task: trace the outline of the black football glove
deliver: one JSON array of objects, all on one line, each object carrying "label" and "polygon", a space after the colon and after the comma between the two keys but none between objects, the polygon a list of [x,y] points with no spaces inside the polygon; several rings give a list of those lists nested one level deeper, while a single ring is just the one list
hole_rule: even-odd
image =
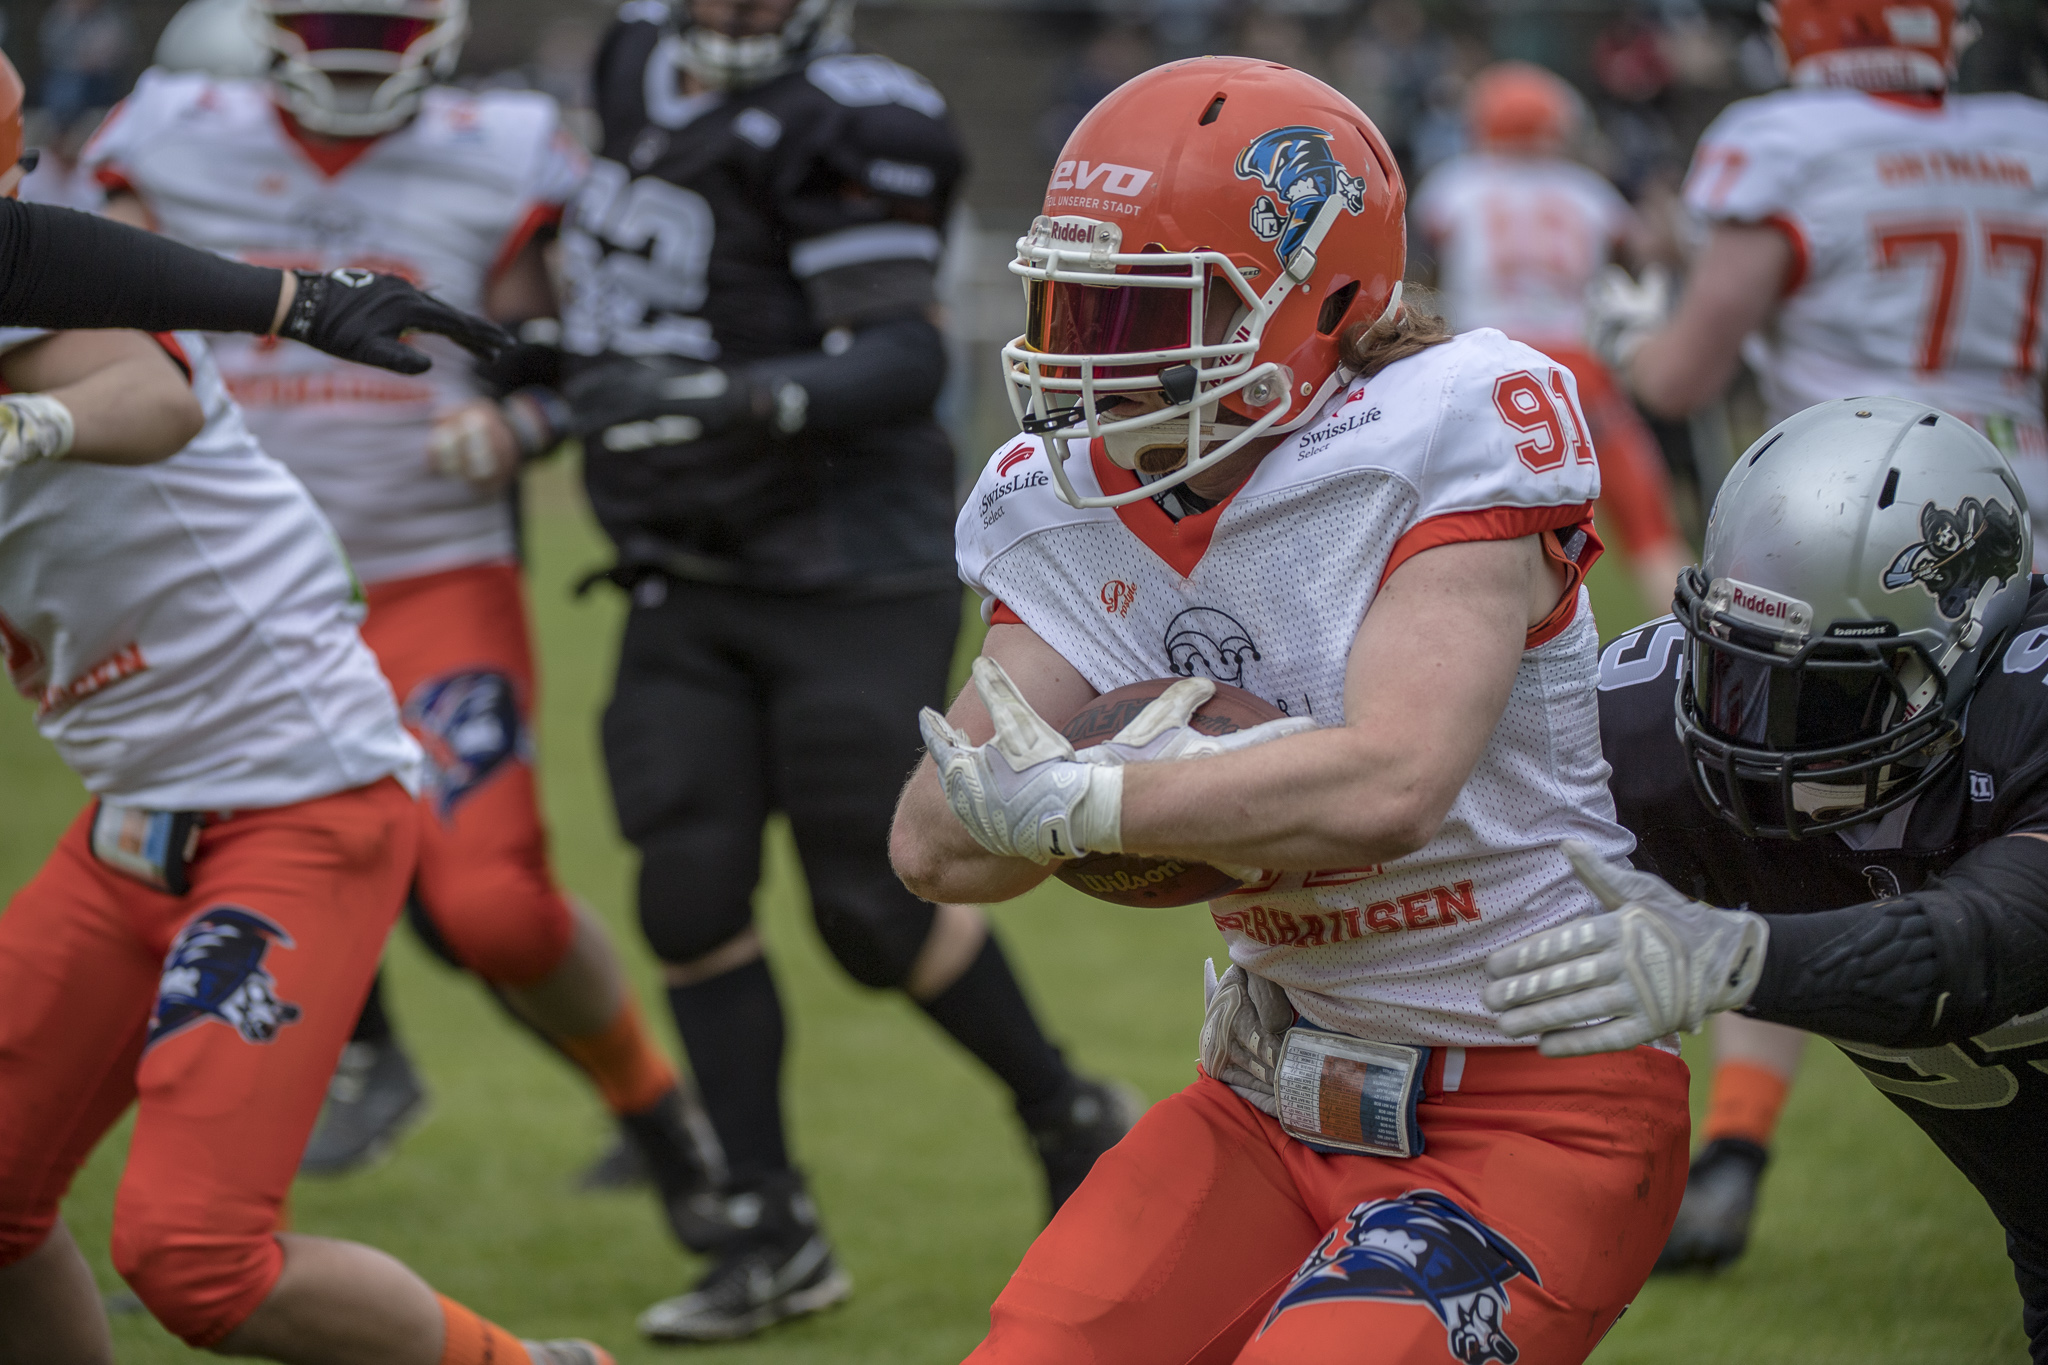
[{"label": "black football glove", "polygon": [[628,453],[663,446],[674,446],[746,428],[787,436],[803,429],[808,401],[806,391],[792,380],[773,386],[756,383],[745,371],[729,371],[710,365],[681,370],[674,361],[636,360],[612,362],[585,370],[564,386],[563,394],[574,413],[575,433],[613,453]]},{"label": "black football glove", "polygon": [[493,323],[460,311],[424,293],[400,278],[357,269],[339,269],[324,273],[297,271],[297,293],[278,334],[338,357],[407,374],[421,374],[431,367],[430,357],[399,340],[405,332],[420,331],[442,334],[485,360],[512,343],[512,337]]}]

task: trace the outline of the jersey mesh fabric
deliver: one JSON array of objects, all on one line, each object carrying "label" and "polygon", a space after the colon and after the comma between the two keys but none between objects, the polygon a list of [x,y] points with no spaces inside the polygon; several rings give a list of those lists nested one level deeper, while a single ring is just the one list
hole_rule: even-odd
[{"label": "jersey mesh fabric", "polygon": [[[1784,91],[1731,105],[1703,135],[1684,188],[1687,206],[1709,222],[1773,223],[1794,243],[1794,264],[1787,295],[1771,325],[1748,339],[1745,352],[1774,422],[1817,402],[1862,395],[1899,396],[1941,407],[1983,429],[2008,456],[2035,506],[2048,505],[2048,443],[2042,420],[2042,298],[2048,275],[2048,104],[2016,94],[1951,96],[1929,109],[1846,89]],[[2037,564],[2048,547],[2048,527],[2036,532]]]},{"label": "jersey mesh fabric", "polygon": [[[357,633],[362,603],[332,531],[300,483],[256,445],[227,394],[201,337],[179,337],[207,421],[199,436],[170,459],[133,469],[71,461],[26,465],[0,480],[0,646],[16,689],[38,702],[37,724],[92,793],[123,802],[164,809],[228,810],[281,806],[368,784],[390,774],[416,786],[420,753],[402,729],[392,693]],[[0,351],[35,334],[0,332]]]},{"label": "jersey mesh fabric", "polygon": [[[315,269],[361,267],[400,274],[459,308],[478,310],[493,268],[508,260],[537,226],[556,214],[582,178],[588,159],[562,129],[553,100],[531,92],[430,90],[417,117],[330,176],[294,141],[262,81],[218,81],[196,73],[148,72],[89,145],[84,160],[105,182],[137,193],[161,232],[196,246],[268,265]],[[377,582],[512,557],[512,528],[505,497],[431,470],[426,455],[435,418],[477,395],[467,356],[440,337],[419,339],[436,363],[429,373],[409,378],[329,357],[303,345],[250,336],[223,336],[215,340],[228,385],[262,444],[306,483],[335,526],[365,582]]]},{"label": "jersey mesh fabric", "polygon": [[[1457,539],[1494,538],[1574,523],[1598,489],[1596,467],[1572,456],[1539,473],[1523,461],[1493,394],[1519,374],[1550,376],[1550,361],[1494,332],[1480,330],[1424,352],[1336,395],[1322,418],[1281,444],[1218,511],[1171,526],[1150,502],[1125,511],[1072,509],[1056,498],[1036,442],[1015,442],[993,459],[958,520],[961,574],[977,590],[999,599],[1101,691],[1170,674],[1209,674],[1329,726],[1343,723],[1345,661],[1386,569],[1418,527]],[[1574,836],[1618,859],[1630,845],[1613,821],[1592,693],[1598,640],[1583,593],[1570,626],[1525,653],[1505,713],[1437,836],[1424,848],[1382,868],[1327,869],[1278,875],[1210,906],[1235,961],[1286,986],[1297,1008],[1318,1024],[1393,1042],[1486,1046],[1504,1043],[1480,1000],[1485,955],[1519,936],[1592,909],[1556,846]],[[1097,468],[1069,470],[1083,492],[1099,488]],[[1206,551],[1186,542],[1209,530]]]}]

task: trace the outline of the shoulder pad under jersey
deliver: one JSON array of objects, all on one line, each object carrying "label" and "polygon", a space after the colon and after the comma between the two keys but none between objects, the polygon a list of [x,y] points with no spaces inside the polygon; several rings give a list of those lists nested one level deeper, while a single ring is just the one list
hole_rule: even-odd
[{"label": "shoulder pad under jersey", "polygon": [[1420,351],[1341,391],[1323,417],[1284,441],[1253,476],[1253,486],[1270,486],[1279,479],[1337,474],[1353,468],[1383,470],[1408,482],[1419,495],[1413,522],[1448,516],[1588,505],[1599,493],[1598,470],[1570,370],[1550,358],[1487,327]]}]

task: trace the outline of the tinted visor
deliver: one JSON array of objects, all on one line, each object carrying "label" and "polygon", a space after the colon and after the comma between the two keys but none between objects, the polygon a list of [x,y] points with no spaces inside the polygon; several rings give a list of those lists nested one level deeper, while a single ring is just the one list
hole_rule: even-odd
[{"label": "tinted visor", "polygon": [[1905,709],[1905,696],[1895,677],[1896,656],[1811,654],[1798,666],[1725,649],[1712,639],[1693,638],[1693,696],[1699,719],[1720,738],[1776,752],[1826,748],[1877,738]]},{"label": "tinted visor", "polygon": [[1077,355],[1115,355],[1187,348],[1194,343],[1190,318],[1190,291],[1176,288],[1084,285],[1058,281],[1027,280],[1028,314],[1024,340],[1031,349],[1045,353]]},{"label": "tinted visor", "polygon": [[381,51],[402,55],[433,27],[432,20],[399,15],[323,12],[280,16],[276,21],[279,26],[294,34],[308,51],[338,50]]}]

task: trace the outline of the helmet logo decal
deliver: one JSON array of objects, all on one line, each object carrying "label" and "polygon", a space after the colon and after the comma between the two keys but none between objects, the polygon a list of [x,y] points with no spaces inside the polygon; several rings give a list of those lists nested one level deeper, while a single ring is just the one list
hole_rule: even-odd
[{"label": "helmet logo decal", "polygon": [[1883,574],[1884,589],[1898,592],[1917,584],[1936,599],[1943,617],[1957,620],[1967,613],[1985,583],[1994,578],[2004,583],[2025,572],[2027,565],[2019,516],[1995,499],[1981,504],[1976,498],[1964,498],[1953,512],[1927,501],[1920,515],[1921,540],[1903,548]]},{"label": "helmet logo decal", "polygon": [[1284,264],[1300,245],[1318,213],[1332,196],[1341,198],[1347,210],[1356,216],[1363,208],[1367,182],[1343,168],[1332,148],[1333,133],[1309,126],[1289,126],[1266,132],[1247,145],[1234,164],[1237,177],[1260,182],[1272,193],[1260,195],[1250,209],[1251,230],[1264,241],[1275,241],[1276,257]]}]

